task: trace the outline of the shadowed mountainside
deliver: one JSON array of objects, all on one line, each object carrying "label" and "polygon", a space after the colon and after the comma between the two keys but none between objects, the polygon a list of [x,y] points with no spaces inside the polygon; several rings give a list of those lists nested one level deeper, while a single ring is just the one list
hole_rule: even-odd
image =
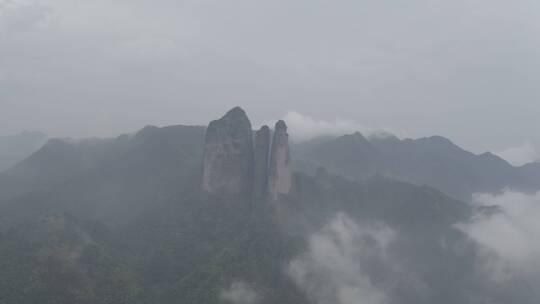
[{"label": "shadowed mountainside", "polygon": [[474,192],[495,192],[507,187],[522,191],[531,192],[540,190],[540,167],[534,164],[527,165],[523,167],[514,167],[504,160],[497,156],[488,152],[480,155],[473,154],[455,145],[449,140],[443,137],[437,136],[426,138],[401,140],[394,136],[374,137],[367,139],[358,132],[310,145],[304,144],[304,148],[299,150],[295,157],[299,164],[299,168],[308,172],[313,172],[318,166],[323,166],[333,173],[342,175],[354,180],[364,180],[378,175],[420,185],[429,185],[457,198],[468,202]]}]

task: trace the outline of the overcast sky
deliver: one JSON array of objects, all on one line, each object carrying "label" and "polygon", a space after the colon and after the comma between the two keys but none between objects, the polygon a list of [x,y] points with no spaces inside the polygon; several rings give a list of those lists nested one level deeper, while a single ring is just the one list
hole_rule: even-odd
[{"label": "overcast sky", "polygon": [[540,145],[540,1],[528,0],[226,0],[0,0],[0,135],[15,133],[25,129],[40,130],[54,136],[107,136],[133,131],[146,125],[203,124],[235,105],[245,107],[255,125],[292,114],[314,121],[342,122],[374,129],[386,129],[401,136],[415,137],[440,134],[473,151],[531,149],[533,154]]}]

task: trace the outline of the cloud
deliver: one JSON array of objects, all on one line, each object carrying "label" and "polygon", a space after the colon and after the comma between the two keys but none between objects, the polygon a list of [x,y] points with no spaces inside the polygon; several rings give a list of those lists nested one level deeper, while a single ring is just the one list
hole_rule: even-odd
[{"label": "cloud", "polygon": [[467,233],[469,237],[483,246],[483,267],[494,280],[499,281],[521,274],[540,273],[540,192],[531,195],[507,190],[500,195],[486,194],[474,194],[474,202],[478,207],[495,206],[498,211],[480,212],[468,223],[457,225],[461,230]]},{"label": "cloud", "polygon": [[49,6],[41,4],[39,2],[19,0],[20,1],[2,0],[0,2],[0,32],[4,31],[23,32],[31,30],[39,26],[48,16],[52,12]]},{"label": "cloud", "polygon": [[[336,125],[391,126],[417,137],[433,133],[449,135],[475,151],[486,145],[499,145],[509,142],[522,130],[535,130],[538,110],[538,70],[537,66],[540,40],[536,38],[540,12],[538,1],[467,0],[445,1],[408,1],[397,7],[392,1],[336,1],[329,5],[326,1],[242,0],[223,1],[121,0],[117,1],[29,0],[0,0],[0,10],[10,7],[0,18],[0,106],[0,130],[6,134],[18,132],[23,129],[41,129],[56,136],[109,136],[132,131],[145,125],[204,124],[236,105],[244,107],[260,122],[280,117],[284,109],[308,111],[334,125],[333,117],[352,118]],[[502,105],[497,114],[483,119],[484,128],[478,127],[478,113],[494,104]],[[481,144],[477,139],[486,136],[486,129],[494,142]],[[521,117],[509,123],[500,123],[509,117]],[[537,134],[529,134],[534,143],[540,142]],[[516,100],[518,107],[505,101]]]},{"label": "cloud", "polygon": [[388,227],[381,225],[373,225],[363,226],[359,225],[346,215],[342,213],[336,216],[319,231],[310,237],[307,252],[292,261],[289,266],[288,273],[297,285],[303,290],[314,303],[323,304],[329,303],[346,304],[382,304],[388,302],[388,296],[383,287],[374,281],[366,269],[373,263],[378,263],[381,259],[386,263],[389,259],[387,251],[396,238],[396,233]]},{"label": "cloud", "polygon": [[526,140],[522,145],[509,148],[495,153],[510,163],[515,166],[521,166],[525,164],[537,161],[540,159],[540,154],[532,143]]},{"label": "cloud", "polygon": [[246,283],[241,281],[232,283],[230,287],[224,290],[220,294],[220,299],[229,303],[236,304],[252,304],[257,303],[259,299],[258,295],[252,287]]},{"label": "cloud", "polygon": [[308,116],[307,116],[295,111],[288,111],[283,119],[287,123],[292,139],[297,141],[308,140],[320,136],[339,136],[356,132],[360,132],[367,136],[389,136],[386,132],[367,127],[352,120],[337,118],[333,121],[321,120]]}]

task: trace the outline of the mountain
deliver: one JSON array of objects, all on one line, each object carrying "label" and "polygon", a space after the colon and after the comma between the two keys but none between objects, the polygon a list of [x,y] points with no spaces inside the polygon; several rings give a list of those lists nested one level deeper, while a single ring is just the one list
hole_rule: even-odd
[{"label": "mountain", "polygon": [[540,184],[540,162],[536,162],[532,163],[526,164],[520,167],[518,167],[519,173],[530,181],[534,182],[536,184]]},{"label": "mountain", "polygon": [[[59,210],[102,220],[106,215],[111,222],[119,217],[126,218],[128,213],[135,213],[154,197],[167,195],[189,185],[188,179],[199,169],[205,127],[177,126],[160,128],[148,126],[132,136],[123,136],[113,139],[73,141],[53,140],[31,157],[5,173],[4,178],[0,183],[6,207],[12,209],[11,220],[19,218],[15,214],[26,217],[41,212]],[[18,185],[15,189],[9,186]],[[9,216],[3,214],[0,218]]]},{"label": "mountain", "polygon": [[32,154],[45,144],[47,137],[44,133],[26,131],[17,135],[7,136],[0,136],[0,172],[1,172],[13,166]]},{"label": "mountain", "polygon": [[139,298],[138,279],[115,252],[110,250],[105,240],[97,229],[88,224],[66,215],[43,215],[30,222],[12,228],[8,231],[0,234],[0,268],[3,274],[0,279],[0,303],[7,303],[133,303],[140,303]]},{"label": "mountain", "polygon": [[271,144],[268,169],[268,193],[271,200],[276,200],[283,195],[288,195],[291,191],[293,184],[292,169],[292,165],[290,157],[289,142],[289,136],[287,132],[287,127],[284,121],[280,120],[275,125],[273,138]]},{"label": "mountain", "polygon": [[[475,208],[428,186],[421,186],[380,176],[355,181],[333,173],[344,163],[331,157],[335,153],[348,161],[355,161],[356,151],[375,162],[382,156],[381,148],[359,134],[343,137],[337,142],[349,148],[342,150],[329,146],[314,149],[333,163],[326,168],[319,167],[311,174],[292,171],[295,158],[291,158],[286,122],[279,121],[272,129],[264,126],[253,134],[248,117],[242,109],[234,108],[207,128],[182,126],[160,128],[147,127],[135,134],[113,139],[55,143],[64,148],[41,150],[8,173],[7,177],[22,176],[30,187],[0,204],[0,303],[107,303],[116,304],[221,303],[346,304],[359,302],[396,304],[461,303],[537,303],[540,296],[529,280],[519,276],[512,277],[512,284],[492,283],[477,272],[486,250],[456,227],[476,216]],[[450,148],[432,148],[438,156]]]},{"label": "mountain", "polygon": [[114,139],[85,139],[81,140],[61,139],[51,139],[39,150],[21,162],[1,174],[0,179],[1,198],[6,199],[27,192],[39,190],[44,190],[54,185],[61,183],[77,176],[113,158],[122,153],[127,149],[128,141],[128,136],[124,136]]},{"label": "mountain", "polygon": [[291,191],[292,183],[292,169],[289,148],[289,137],[286,124],[281,120],[276,123],[272,140],[270,140],[270,130],[268,126],[263,126],[254,134],[248,117],[241,108],[237,107],[231,110],[223,117],[210,123],[205,136],[201,187],[203,191],[215,194],[241,194],[264,198],[268,195],[271,199],[276,200],[282,195],[286,195]]},{"label": "mountain", "polygon": [[208,126],[205,138],[202,177],[202,190],[213,193],[246,193],[252,190],[254,163],[253,140],[251,124],[244,111],[237,107],[228,112],[221,119],[212,121]]},{"label": "mountain", "polygon": [[507,186],[517,190],[531,192],[540,189],[540,167],[533,165],[526,166],[521,168],[514,167],[496,155],[489,153],[477,155],[464,150],[443,137],[435,136],[426,138],[401,140],[394,136],[372,137],[368,140],[359,133],[343,136],[320,143],[302,151],[294,157],[302,164],[298,168],[312,172],[319,166],[323,166],[331,172],[343,175],[354,180],[363,180],[379,175],[420,185],[428,185],[433,187],[462,200],[469,201],[473,193],[482,192],[498,192]]}]

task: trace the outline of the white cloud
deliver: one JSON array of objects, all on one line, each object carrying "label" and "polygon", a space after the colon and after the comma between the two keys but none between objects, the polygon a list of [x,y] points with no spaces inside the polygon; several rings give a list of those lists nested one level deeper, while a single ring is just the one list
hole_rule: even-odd
[{"label": "white cloud", "polygon": [[395,232],[386,226],[378,225],[360,226],[345,214],[338,214],[321,230],[310,237],[308,251],[291,262],[288,269],[289,274],[298,286],[303,289],[311,300],[318,304],[334,303],[339,304],[378,304],[387,303],[388,297],[383,287],[377,285],[363,267],[369,265],[369,260],[378,259],[388,260],[387,253],[388,248],[396,238]]},{"label": "white cloud", "polygon": [[287,112],[283,119],[287,123],[292,139],[297,141],[308,140],[320,136],[339,136],[356,132],[360,132],[366,136],[387,136],[390,134],[377,129],[370,128],[352,120],[337,118],[332,121],[320,120],[291,110]]},{"label": "white cloud", "polygon": [[540,271],[540,192],[530,195],[507,190],[500,195],[484,194],[476,194],[473,201],[480,206],[493,206],[498,208],[499,212],[485,212],[477,214],[470,223],[457,226],[475,240],[484,247],[483,269],[489,272],[492,278],[498,281],[510,278],[514,275]]},{"label": "white cloud", "polygon": [[501,151],[495,153],[510,163],[515,166],[521,166],[528,163],[540,160],[540,154],[532,143],[526,140],[522,145],[511,147]]},{"label": "white cloud", "polygon": [[220,297],[223,301],[234,304],[252,304],[257,303],[259,298],[258,295],[252,287],[246,283],[241,281],[232,283],[230,287],[224,290],[220,293]]}]

